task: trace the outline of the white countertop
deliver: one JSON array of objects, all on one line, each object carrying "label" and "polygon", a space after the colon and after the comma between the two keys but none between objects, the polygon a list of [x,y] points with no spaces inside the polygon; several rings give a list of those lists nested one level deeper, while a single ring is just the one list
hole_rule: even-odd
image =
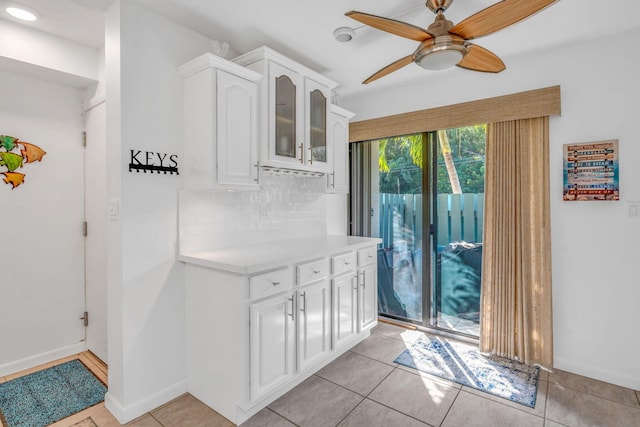
[{"label": "white countertop", "polygon": [[250,245],[184,254],[180,254],[179,259],[188,263],[245,275],[254,274],[294,263],[328,256],[372,246],[381,243],[382,239],[376,238],[336,235],[327,235],[322,236],[258,243]]}]

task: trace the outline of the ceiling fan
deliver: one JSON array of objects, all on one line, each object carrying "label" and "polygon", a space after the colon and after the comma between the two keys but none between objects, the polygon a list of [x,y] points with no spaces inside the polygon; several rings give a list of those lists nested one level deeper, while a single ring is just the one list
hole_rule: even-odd
[{"label": "ceiling fan", "polygon": [[444,69],[454,65],[474,71],[497,73],[502,71],[506,68],[501,59],[488,50],[468,41],[476,38],[490,34],[523,20],[556,2],[558,0],[503,0],[478,12],[455,25],[444,17],[444,13],[451,5],[454,0],[426,0],[426,6],[436,14],[435,21],[426,29],[407,23],[388,18],[350,10],[345,15],[371,27],[420,42],[415,52],[384,67],[362,82],[366,84],[385,76],[413,62],[426,69],[435,70]]}]

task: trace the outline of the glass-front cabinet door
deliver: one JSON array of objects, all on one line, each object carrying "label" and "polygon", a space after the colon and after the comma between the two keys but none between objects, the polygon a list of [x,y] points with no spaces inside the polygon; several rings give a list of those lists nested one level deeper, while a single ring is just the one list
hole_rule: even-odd
[{"label": "glass-front cabinet door", "polygon": [[270,81],[269,118],[269,156],[267,164],[271,166],[321,172],[327,172],[331,166],[333,153],[331,149],[331,142],[328,137],[328,120],[330,91],[328,87],[275,62],[271,62],[269,66]]},{"label": "glass-front cabinet door", "polygon": [[302,80],[298,73],[275,62],[269,62],[269,77],[268,126],[269,130],[268,145],[268,158],[265,164],[276,167],[297,168],[304,165],[304,157],[303,126],[302,119],[304,114],[300,112],[304,101]]},{"label": "glass-front cabinet door", "polygon": [[326,87],[310,79],[305,79],[305,107],[306,111],[305,122],[305,128],[306,146],[305,161],[308,166],[315,170],[326,171],[329,169],[333,153],[330,152],[332,146],[328,143],[327,126],[327,122],[329,107],[328,102],[329,92]]},{"label": "glass-front cabinet door", "polygon": [[282,156],[296,159],[296,86],[286,74],[275,78],[275,152],[276,156]]},{"label": "glass-front cabinet door", "polygon": [[312,165],[314,161],[319,162],[327,162],[326,113],[326,99],[320,90],[316,89],[310,93],[310,148],[310,162]]}]

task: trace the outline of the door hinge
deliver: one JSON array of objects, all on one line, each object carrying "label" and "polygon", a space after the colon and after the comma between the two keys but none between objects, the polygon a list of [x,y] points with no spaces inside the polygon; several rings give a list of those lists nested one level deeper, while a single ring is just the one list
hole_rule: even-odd
[{"label": "door hinge", "polygon": [[87,135],[86,131],[83,131],[82,134],[82,146],[85,147],[87,146]]},{"label": "door hinge", "polygon": [[88,225],[87,221],[83,221],[82,226],[82,233],[85,238],[88,234]]},{"label": "door hinge", "polygon": [[83,323],[85,327],[88,326],[89,322],[89,320],[88,311],[85,311],[80,319],[81,320],[83,320]]}]

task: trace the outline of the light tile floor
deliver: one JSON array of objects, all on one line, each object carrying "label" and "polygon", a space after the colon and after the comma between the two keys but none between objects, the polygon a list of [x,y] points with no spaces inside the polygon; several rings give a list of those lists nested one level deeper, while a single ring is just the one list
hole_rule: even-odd
[{"label": "light tile floor", "polygon": [[[396,356],[423,333],[381,323],[367,339],[247,421],[241,427],[290,427],[295,426],[348,427],[440,427],[495,427],[499,426],[574,427],[636,427],[640,426],[640,392],[561,371],[541,372],[536,407],[530,408],[392,363]],[[234,425],[188,393],[131,422],[126,426],[141,427],[226,427]],[[53,427],[69,427],[90,417],[97,427],[115,427],[120,425],[101,404],[56,423]]]}]

